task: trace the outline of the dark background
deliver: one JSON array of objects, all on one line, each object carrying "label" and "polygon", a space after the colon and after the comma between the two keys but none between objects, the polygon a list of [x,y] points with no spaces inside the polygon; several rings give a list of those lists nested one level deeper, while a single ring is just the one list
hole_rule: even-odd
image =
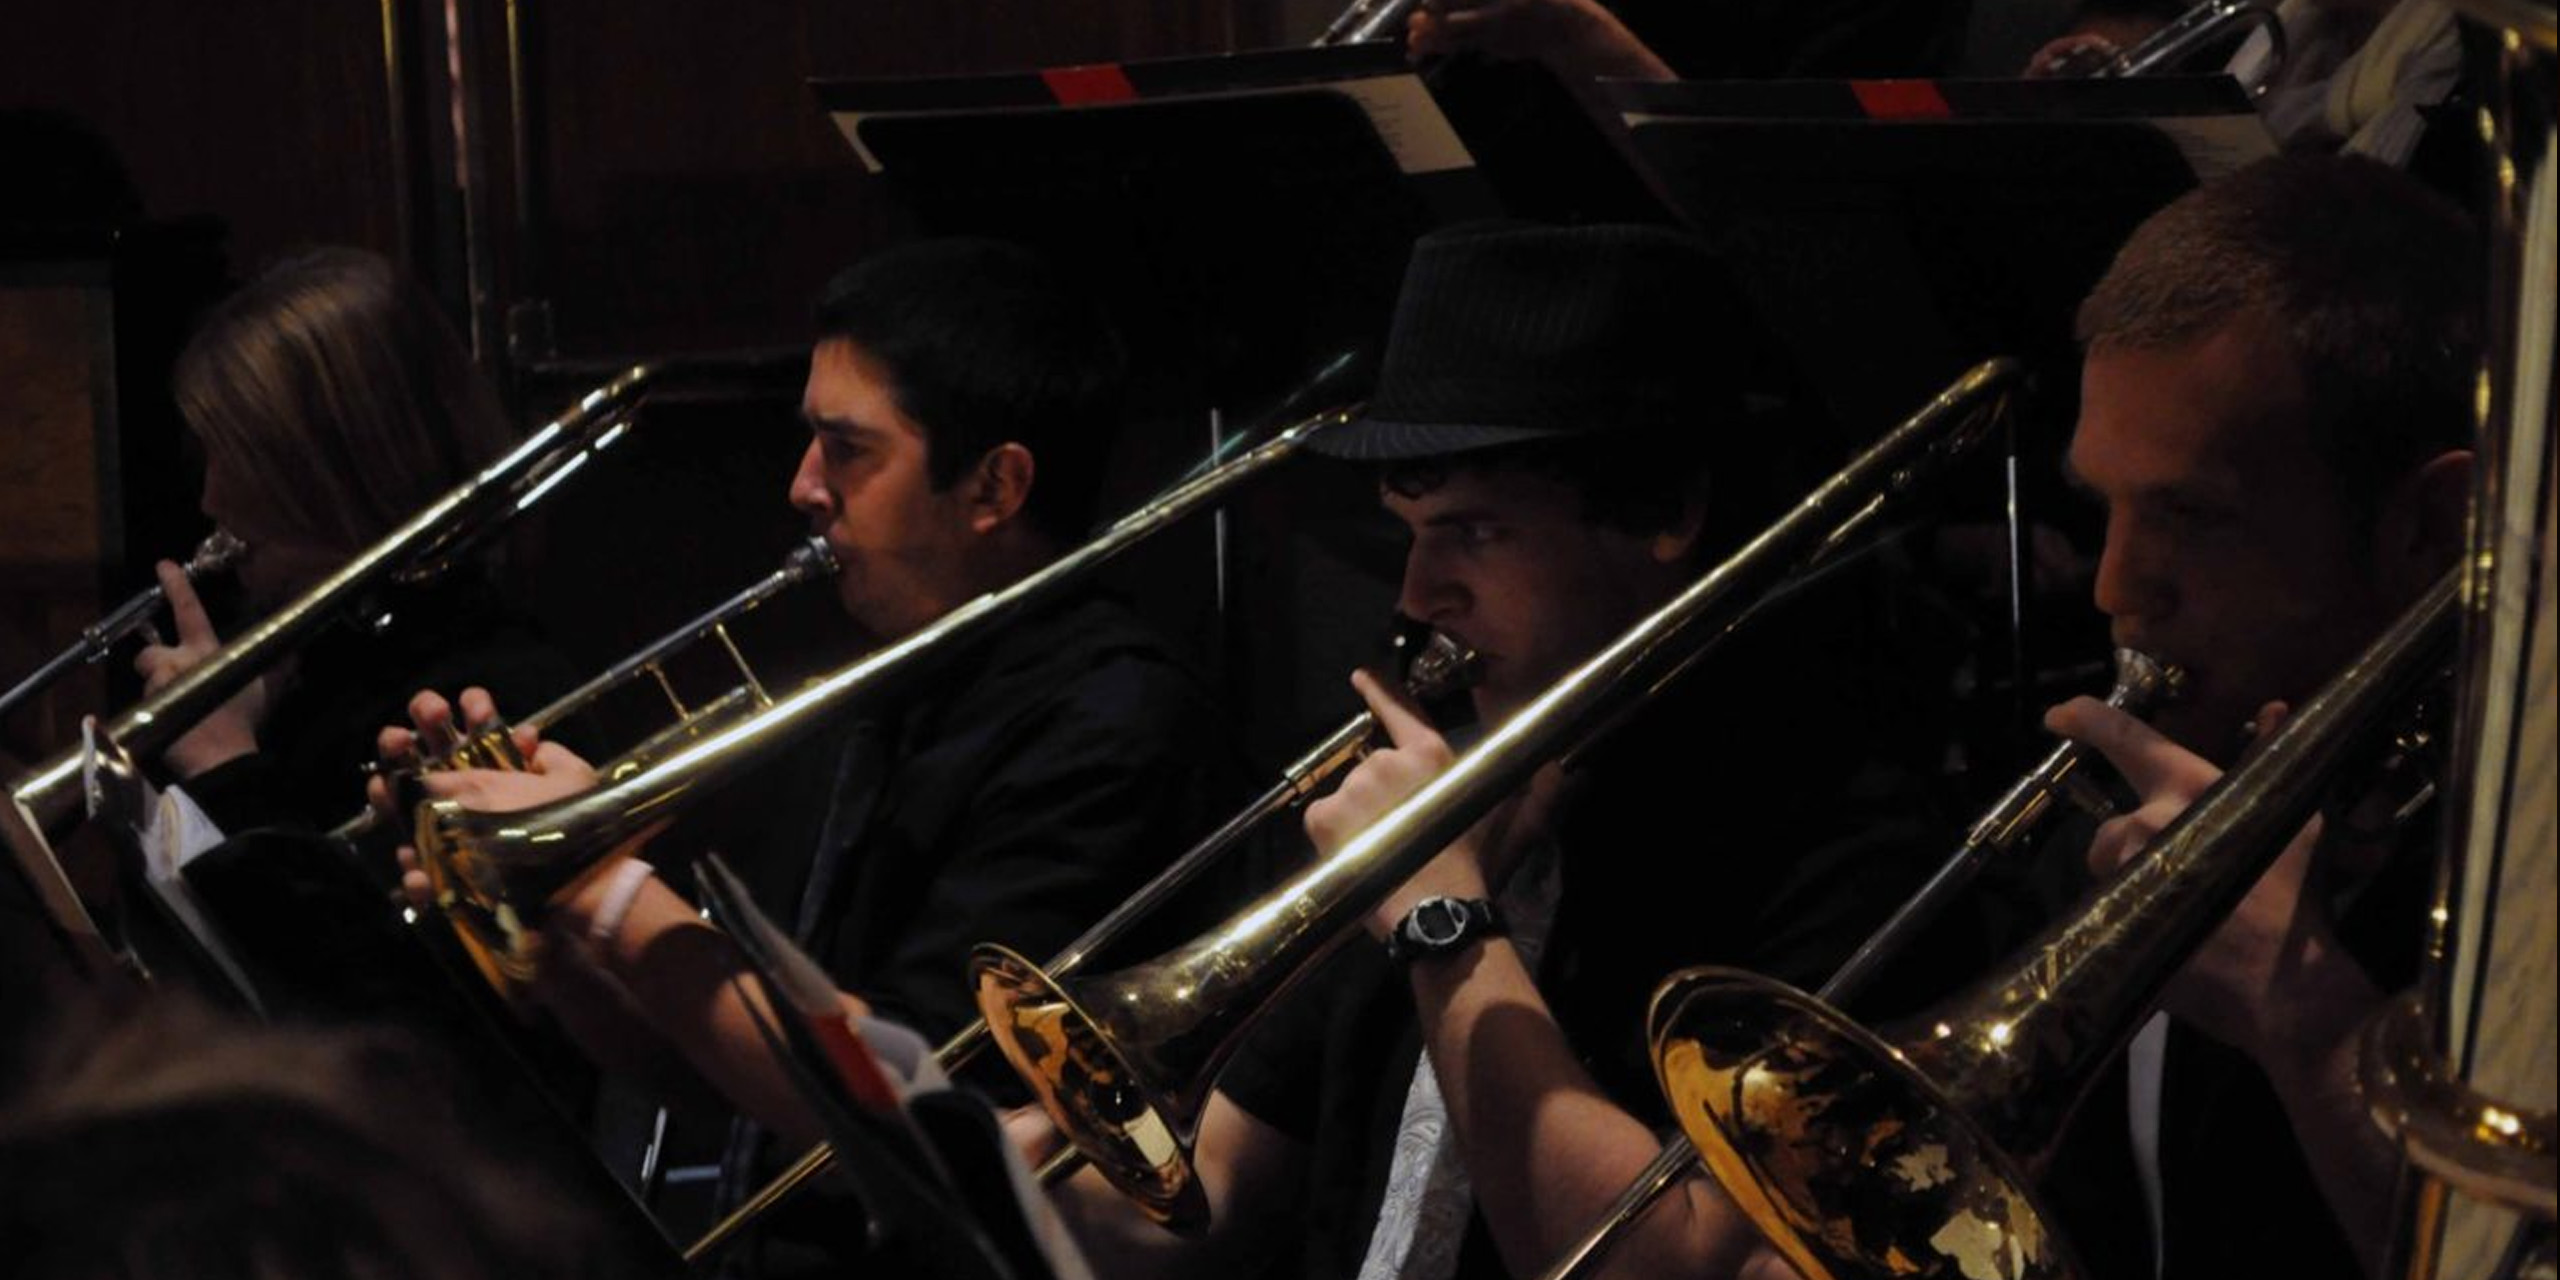
[{"label": "dark background", "polygon": [[[166,403],[165,372],[195,313],[230,284],[298,247],[344,243],[382,251],[428,281],[524,423],[537,423],[624,363],[674,354],[799,348],[810,298],[827,275],[871,249],[950,224],[864,173],[806,86],[812,78],[924,76],[1208,53],[1301,41],[1330,15],[1320,5],[1073,0],[1016,6],[921,0],[814,0],[742,6],[483,0],[282,3],[241,9],[139,0],[10,14],[0,46],[0,184],[0,362],[20,388],[0,403],[0,671],[15,677],[201,535],[193,457]],[[512,550],[522,593],[582,667],[605,663],[769,565],[802,524],[782,495],[805,435],[793,416],[798,388],[788,376],[764,392],[733,384],[668,398],[606,465],[566,487]],[[1337,582],[1330,551],[1285,555],[1230,532],[1223,558],[1206,525],[1140,557],[1116,582],[1222,671],[1231,633],[1283,634],[1239,619],[1246,600],[1310,588],[1364,619],[1383,610],[1385,541],[1346,553],[1372,562]],[[1187,353],[1141,351],[1139,408],[1117,472],[1123,500],[1149,493],[1205,448],[1212,409],[1233,420],[1279,381],[1287,353],[1242,362],[1253,377],[1204,378]],[[84,674],[48,705],[0,724],[0,748],[26,759],[59,749],[80,710],[131,696],[121,659]],[[750,626],[786,673],[844,656],[830,603],[811,598],[776,605],[783,620]],[[1367,516],[1365,486],[1317,477],[1263,503],[1341,505]],[[1394,260],[1372,258],[1357,293],[1391,296]],[[1248,695],[1278,708],[1299,704],[1286,677]],[[1134,328],[1165,327],[1136,296],[1116,299]],[[1296,726],[1272,727],[1261,754],[1289,751]],[[1073,268],[1107,278],[1128,264],[1084,261]],[[1365,645],[1375,627],[1363,620],[1343,643]]]}]

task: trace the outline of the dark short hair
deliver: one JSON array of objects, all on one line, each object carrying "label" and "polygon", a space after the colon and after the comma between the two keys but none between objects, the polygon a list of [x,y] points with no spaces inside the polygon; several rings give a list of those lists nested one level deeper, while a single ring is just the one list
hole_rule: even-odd
[{"label": "dark short hair", "polygon": [[2187,193],[2140,225],[2078,311],[2077,337],[2088,352],[2158,349],[2198,342],[2240,320],[2267,322],[2289,356],[2305,391],[2308,426],[2355,510],[2369,513],[2393,484],[2430,457],[2470,445],[2480,322],[2480,259],[2469,222],[2461,212],[2407,176],[2366,158],[2300,155],[2262,160]]},{"label": "dark short hair", "polygon": [[324,248],[285,257],[211,312],[178,359],[173,380],[179,410],[208,452],[234,459],[248,498],[273,512],[279,523],[319,545],[354,551],[378,539],[501,452],[515,433],[450,325],[418,286],[377,254],[348,248]]},{"label": "dark short hair", "polygon": [[1036,256],[1016,245],[988,240],[954,238],[915,242],[870,257],[830,281],[815,310],[819,341],[847,340],[886,368],[898,406],[926,436],[928,479],[946,490],[996,446],[1015,441],[1034,455],[1037,475],[1025,511],[1034,528],[1062,542],[1079,539],[1092,522],[1116,428],[1127,362],[1119,339],[1104,312]]}]

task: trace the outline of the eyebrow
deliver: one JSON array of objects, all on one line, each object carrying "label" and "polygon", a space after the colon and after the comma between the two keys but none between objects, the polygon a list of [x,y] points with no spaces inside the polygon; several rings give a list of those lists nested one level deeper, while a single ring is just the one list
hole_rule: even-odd
[{"label": "eyebrow", "polygon": [[804,410],[799,415],[802,422],[813,433],[852,438],[876,438],[884,434],[879,428],[851,419],[812,415]]},{"label": "eyebrow", "polygon": [[1482,506],[1451,509],[1433,513],[1421,522],[1424,527],[1445,527],[1463,524],[1499,521],[1502,517],[1502,513],[1493,508]]}]

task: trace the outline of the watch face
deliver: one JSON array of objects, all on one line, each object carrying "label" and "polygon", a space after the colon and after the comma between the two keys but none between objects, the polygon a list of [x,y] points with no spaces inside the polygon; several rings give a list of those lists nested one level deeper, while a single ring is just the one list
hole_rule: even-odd
[{"label": "watch face", "polygon": [[1459,939],[1464,925],[1465,915],[1462,905],[1453,899],[1442,897],[1425,900],[1417,905],[1410,916],[1416,940],[1429,945],[1442,945]]}]

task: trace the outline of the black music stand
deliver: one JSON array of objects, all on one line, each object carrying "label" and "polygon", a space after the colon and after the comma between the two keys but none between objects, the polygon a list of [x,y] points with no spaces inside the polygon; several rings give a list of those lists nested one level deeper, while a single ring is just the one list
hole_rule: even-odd
[{"label": "black music stand", "polygon": [[1381,335],[1412,239],[1443,222],[1497,211],[1463,143],[1394,49],[1368,45],[925,79],[812,81],[812,90],[867,169],[882,176],[928,233],[993,235],[1031,245],[1072,268],[1112,306],[1155,386],[1140,393],[1156,403],[1237,405],[1273,392],[1331,352]]},{"label": "black music stand", "polygon": [[1679,214],[1724,250],[1745,290],[1843,424],[1894,422],[1972,361],[2000,353],[2025,358],[2055,391],[2076,384],[2071,319],[2078,303],[2135,224],[2199,180],[2274,151],[2245,94],[2227,77],[2077,81],[2050,80],[1718,82],[1608,85],[1638,154]]}]

